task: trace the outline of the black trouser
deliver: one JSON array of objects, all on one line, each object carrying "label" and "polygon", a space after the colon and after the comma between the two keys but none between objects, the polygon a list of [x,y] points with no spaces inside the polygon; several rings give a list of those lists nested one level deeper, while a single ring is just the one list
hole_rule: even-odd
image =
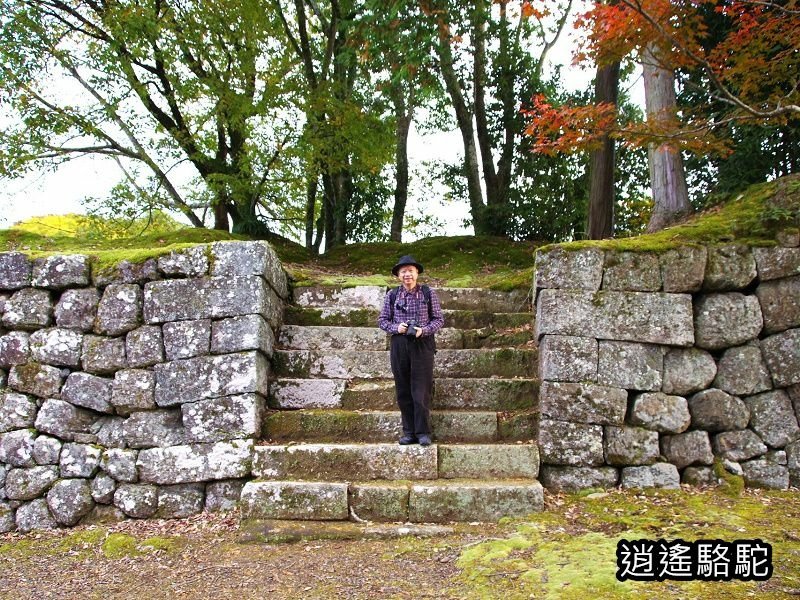
[{"label": "black trouser", "polygon": [[403,434],[417,436],[431,434],[430,417],[431,398],[433,385],[433,371],[435,347],[435,339],[430,336],[414,338],[403,335],[393,335],[391,339],[390,358],[392,370],[395,382],[397,403],[401,413]]}]

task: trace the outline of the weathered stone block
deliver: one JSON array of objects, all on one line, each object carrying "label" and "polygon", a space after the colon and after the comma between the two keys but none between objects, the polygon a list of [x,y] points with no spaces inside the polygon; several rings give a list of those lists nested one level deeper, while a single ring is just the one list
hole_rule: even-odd
[{"label": "weathered stone block", "polygon": [[623,342],[599,341],[598,383],[618,388],[651,391],[660,390],[662,386],[662,377],[664,350],[663,346]]},{"label": "weathered stone block", "polygon": [[534,284],[534,289],[545,288],[580,289],[595,291],[600,289],[602,279],[604,259],[604,252],[596,248],[588,248],[575,251],[570,251],[558,246],[547,252],[537,252],[535,261]]},{"label": "weathered stone block", "polygon": [[58,528],[58,524],[51,514],[44,498],[38,498],[28,503],[23,504],[17,508],[15,517],[17,530],[21,533],[27,533],[37,530],[48,530]]},{"label": "weathered stone block", "polygon": [[185,518],[202,512],[204,504],[204,484],[193,483],[191,484],[183,484],[164,486],[159,489],[158,506],[155,517],[164,519],[177,518]]},{"label": "weathered stone block", "polygon": [[186,433],[181,420],[180,412],[176,409],[164,409],[141,412],[134,412],[125,422],[123,426],[123,434],[126,445],[132,448],[143,448],[163,446],[177,446],[186,443]]},{"label": "weathered stone block", "polygon": [[95,502],[102,504],[111,504],[114,498],[114,494],[117,488],[117,482],[105,472],[100,472],[90,481],[90,486],[92,497]]},{"label": "weathered stone block", "polygon": [[128,415],[135,411],[152,409],[156,407],[155,398],[155,374],[151,371],[140,369],[125,369],[116,372],[113,383],[111,397],[111,403],[120,415]]},{"label": "weathered stone block", "polygon": [[208,253],[209,249],[207,245],[201,245],[170,252],[171,253],[167,255],[159,257],[157,262],[159,271],[168,276],[175,277],[201,277],[207,275],[209,267]]},{"label": "weathered stone block", "polygon": [[76,255],[61,255],[35,259],[33,263],[31,284],[35,287],[57,289],[62,289],[72,287],[84,287],[88,285],[90,280],[90,265],[88,256],[75,254]]},{"label": "weathered stone block", "polygon": [[787,466],[790,476],[790,483],[793,487],[797,487],[800,482],[800,440],[787,445],[786,449],[787,459]]},{"label": "weathered stone block", "polygon": [[666,353],[664,359],[664,371],[662,385],[662,391],[668,394],[683,395],[702,390],[708,387],[714,379],[717,371],[717,367],[713,357],[708,352],[695,348],[678,349],[673,348]]},{"label": "weathered stone block", "polygon": [[659,436],[657,432],[635,427],[625,427],[605,426],[604,431],[604,448],[605,462],[613,466],[636,465],[645,465],[654,463],[659,457]]},{"label": "weathered stone block", "polygon": [[98,307],[95,331],[98,333],[115,336],[120,335],[137,328],[141,325],[143,293],[141,288],[134,284],[111,284],[106,287]]},{"label": "weathered stone block", "polygon": [[409,503],[410,487],[404,483],[382,483],[364,482],[350,485],[349,494],[350,507],[354,514],[362,520],[384,522],[404,522],[409,521]]},{"label": "weathered stone block", "polygon": [[128,366],[132,368],[142,368],[152,366],[164,361],[164,350],[162,332],[161,326],[150,325],[152,326],[142,326],[127,333],[125,340],[125,348]]},{"label": "weathered stone block", "polygon": [[687,401],[684,397],[668,395],[663,393],[644,393],[637,396],[634,401],[630,418],[631,424],[641,426],[647,429],[663,433],[680,433],[686,430],[692,421]]},{"label": "weathered stone block", "polygon": [[746,404],[739,398],[728,394],[720,390],[711,388],[693,395],[688,401],[692,419],[692,427],[703,429],[713,432],[739,430],[746,428],[750,419],[750,412]]},{"label": "weathered stone block", "polygon": [[38,408],[35,402],[27,396],[9,391],[0,391],[0,433],[8,432],[13,430],[29,428],[34,426],[36,416]]},{"label": "weathered stone block", "polygon": [[95,374],[111,374],[118,370],[127,367],[124,338],[109,338],[100,336],[86,335],[84,338],[82,360],[83,370]]},{"label": "weathered stone block", "polygon": [[741,463],[746,486],[750,487],[774,489],[788,489],[790,478],[788,466],[779,465],[769,461],[761,459],[749,461]]},{"label": "weathered stone block", "polygon": [[144,296],[144,317],[147,324],[196,319],[229,317],[251,314],[261,314],[274,329],[279,326],[282,314],[283,304],[274,291],[259,277],[214,277],[202,279],[158,281],[146,284]]},{"label": "weathered stone block", "polygon": [[122,511],[115,507],[101,504],[97,504],[91,512],[82,519],[81,524],[86,526],[97,525],[109,525],[125,521],[127,517]]},{"label": "weathered stone block", "polygon": [[196,320],[182,321],[171,323],[164,323],[163,328],[163,339],[167,360],[175,360],[183,358],[189,358],[209,354],[211,333],[211,321],[207,319],[200,319]]},{"label": "weathered stone block", "polygon": [[729,349],[724,352],[718,363],[717,375],[713,383],[713,387],[720,389],[730,394],[740,396],[753,394],[772,389],[772,382],[767,366],[763,359],[760,347],[756,344],[748,345]]},{"label": "weathered stone block", "polygon": [[769,248],[753,248],[753,252],[756,262],[759,278],[762,282],[796,275],[800,275],[800,248],[771,247]]},{"label": "weathered stone block", "polygon": [[542,467],[540,479],[545,487],[552,492],[570,492],[592,488],[608,489],[616,486],[619,478],[619,473],[617,469],[612,467],[561,467],[548,465]]},{"label": "weathered stone block", "polygon": [[6,474],[5,489],[7,497],[11,500],[20,500],[25,501],[37,498],[44,494],[58,479],[58,469],[54,466],[37,466],[29,468],[18,468],[12,469]]},{"label": "weathered stone block", "polygon": [[761,340],[761,347],[763,355],[772,376],[773,381],[776,387],[788,387],[800,383],[800,328],[786,331]]},{"label": "weathered stone block", "polygon": [[784,390],[774,390],[743,399],[750,411],[750,426],[766,444],[774,448],[781,448],[787,444],[800,438],[800,428],[789,397]]},{"label": "weathered stone block", "polygon": [[251,242],[217,242],[211,245],[212,261],[211,275],[225,277],[235,277],[257,275],[263,277],[281,298],[288,299],[289,295],[288,280],[279,260],[273,249],[267,242],[261,241]]},{"label": "weathered stone block", "polygon": [[265,357],[257,352],[250,351],[236,354],[192,358],[156,365],[154,369],[156,376],[155,401],[158,405],[164,407],[207,398],[252,393],[258,393],[266,397],[268,387],[269,365]]},{"label": "weathered stone block", "polygon": [[123,448],[127,446],[124,437],[124,425],[125,419],[119,415],[112,417],[104,417],[98,420],[94,427],[97,431],[97,443],[107,448]]},{"label": "weathered stone block", "polygon": [[253,462],[253,451],[254,445],[252,440],[236,440],[229,442],[221,442],[214,444],[200,444],[147,449],[140,451],[137,463],[140,481],[164,485],[196,482],[219,479],[243,478],[250,475]]},{"label": "weathered stone block", "polygon": [[684,246],[683,247],[666,251],[659,256],[663,291],[669,293],[694,292],[700,290],[704,279],[707,257],[707,251],[706,247]]},{"label": "weathered stone block", "polygon": [[90,433],[96,418],[90,411],[79,408],[67,402],[57,399],[49,399],[44,401],[37,415],[35,426],[40,432],[52,435],[66,441],[74,440],[75,435]]},{"label": "weathered stone block", "polygon": [[536,481],[526,483],[512,482],[436,482],[412,485],[409,500],[409,520],[413,522],[450,522],[456,520],[485,521],[496,521],[505,516],[518,517],[543,510],[543,491],[540,483]]},{"label": "weathered stone block", "polygon": [[0,367],[9,368],[15,365],[21,365],[27,363],[30,358],[30,351],[29,340],[30,336],[27,332],[17,331],[12,331],[0,337]]},{"label": "weathered stone block", "polygon": [[53,305],[50,294],[47,290],[28,288],[17,290],[6,303],[2,318],[3,325],[10,329],[18,329],[33,330],[52,325],[53,319]]},{"label": "weathered stone block", "polygon": [[694,342],[694,326],[692,320],[692,304],[691,295],[683,294],[601,291],[592,293],[575,290],[543,290],[538,297],[536,321],[537,337],[548,334],[582,336],[621,341],[632,341],[681,346],[691,346]]},{"label": "weathered stone block", "polygon": [[331,379],[281,379],[273,381],[270,387],[270,403],[273,408],[287,409],[338,408],[342,406],[342,397],[345,390],[346,381]]},{"label": "weathered stone block", "polygon": [[14,290],[30,286],[31,282],[32,264],[29,258],[24,253],[16,252],[4,252],[0,254],[0,289],[9,290]]},{"label": "weathered stone block", "polygon": [[498,478],[537,478],[539,469],[539,452],[536,444],[501,445],[457,444],[439,446],[438,467],[439,478],[473,478],[477,479]]},{"label": "weathered stone block", "polygon": [[763,325],[763,319],[758,299],[754,296],[746,296],[737,292],[730,293],[705,295],[696,300],[694,311],[694,321],[696,341],[696,345],[702,348],[713,350],[718,350],[739,345],[758,337]]},{"label": "weathered stone block", "polygon": [[71,477],[90,478],[95,475],[99,467],[102,450],[99,446],[73,443],[68,443],[63,446],[60,456],[60,460],[59,464],[61,477],[67,478]]},{"label": "weathered stone block", "polygon": [[684,469],[681,478],[681,483],[698,487],[701,486],[717,486],[721,484],[722,480],[714,471],[713,467],[707,467],[689,466]]},{"label": "weathered stone block", "polygon": [[54,483],[47,495],[47,504],[52,515],[59,524],[66,526],[76,525],[80,519],[94,508],[95,503],[92,497],[90,483],[83,479],[63,479]]},{"label": "weathered stone block", "polygon": [[115,491],[113,502],[115,506],[128,516],[134,518],[148,518],[154,515],[158,507],[158,489],[155,485],[139,484],[120,484]]},{"label": "weathered stone block", "polygon": [[603,427],[599,425],[594,425],[542,419],[540,423],[539,444],[541,455],[540,459],[542,464],[576,466],[595,466],[602,465],[604,461],[603,448]]},{"label": "weathered stone block", "polygon": [[114,411],[111,404],[112,390],[112,380],[81,372],[73,372],[67,378],[62,389],[61,398],[66,401],[77,406],[88,408],[103,413],[110,413]]},{"label": "weathered stone block", "polygon": [[91,332],[94,328],[100,297],[99,292],[94,288],[65,290],[62,294],[54,310],[56,324],[60,327],[86,332]]},{"label": "weathered stone block", "polygon": [[627,392],[622,389],[592,384],[552,382],[544,381],[541,386],[540,397],[540,411],[543,416],[560,421],[567,421],[605,425],[618,425],[624,422],[627,405]]},{"label": "weathered stone block", "polygon": [[45,435],[39,435],[35,440],[33,450],[33,458],[37,465],[55,465],[59,464],[61,451],[63,446],[63,442],[56,438]]},{"label": "weathered stone block", "polygon": [[49,328],[36,331],[30,335],[30,346],[31,356],[34,361],[55,366],[79,367],[81,362],[81,352],[83,337],[81,333],[69,329]]},{"label": "weathered stone block", "polygon": [[322,520],[344,520],[348,518],[348,485],[344,483],[273,481],[253,481],[245,484],[241,497],[241,519],[299,519]]},{"label": "weathered stone block", "polygon": [[62,385],[67,373],[57,367],[31,362],[24,365],[16,365],[11,368],[8,379],[8,386],[16,391],[36,396],[42,398],[50,398],[59,397]]},{"label": "weathered stone block", "polygon": [[598,363],[598,342],[593,338],[572,336],[546,335],[539,344],[539,375],[542,380],[578,382],[588,381],[593,382],[597,381]]},{"label": "weathered stone block", "polygon": [[0,461],[9,465],[17,467],[32,467],[35,463],[33,456],[33,452],[36,434],[34,430],[30,429],[22,429],[0,434]]},{"label": "weathered stone block", "polygon": [[137,478],[136,462],[138,455],[136,450],[117,449],[113,448],[103,451],[100,460],[100,468],[115,480],[119,482],[130,483],[136,482]]},{"label": "weathered stone block", "polygon": [[749,429],[738,431],[725,432],[715,435],[712,444],[714,453],[728,460],[738,462],[760,456],[766,453],[768,449],[761,439],[756,433]]},{"label": "weathered stone block", "polygon": [[680,478],[678,470],[674,465],[667,463],[658,463],[658,464],[647,466],[638,466],[626,467],[622,469],[621,478],[621,484],[623,488],[649,488],[654,487],[658,488],[677,489],[680,487]]},{"label": "weathered stone block", "polygon": [[260,315],[245,315],[212,322],[210,349],[213,354],[226,354],[250,350],[259,350],[270,358],[273,354],[275,343],[275,337],[271,327]]},{"label": "weathered stone block", "polygon": [[604,272],[602,288],[608,290],[631,291],[657,291],[661,289],[662,285],[658,256],[650,253],[615,251],[606,251],[605,256]]},{"label": "weathered stone block", "polygon": [[309,444],[282,446],[256,446],[253,462],[253,474],[257,477],[266,477],[274,479],[290,479],[323,480],[333,478],[343,480],[406,479],[433,479],[437,477],[437,446],[421,447],[417,445],[399,446],[394,444]]},{"label": "weathered stone block", "polygon": [[764,322],[764,329],[766,333],[777,333],[792,328],[800,327],[800,275],[794,277],[762,283],[758,286],[755,292],[760,304]]},{"label": "weathered stone block", "polygon": [[[329,286],[298,286],[293,289],[294,303],[302,307],[316,307],[329,308],[333,306],[367,308],[378,310],[382,308],[387,292],[386,286],[357,286],[351,287]],[[447,294],[443,289],[437,287],[436,291],[439,296],[443,306],[451,307],[445,301],[443,294]],[[449,299],[457,302],[457,294],[451,295]],[[492,312],[496,310],[482,309]],[[477,310],[472,306],[470,310]]]},{"label": "weathered stone block", "polygon": [[1,500],[0,501],[0,533],[7,533],[12,531],[16,528],[15,511],[11,503]]},{"label": "weathered stone block", "polygon": [[159,279],[156,259],[151,258],[141,262],[132,262],[126,259],[119,262],[110,268],[99,271],[93,274],[93,282],[96,287],[105,287],[109,285],[132,284],[144,285],[147,282]]},{"label": "weathered stone block", "polygon": [[205,510],[211,512],[226,512],[234,510],[239,506],[239,502],[243,487],[246,484],[244,480],[211,481],[206,485]]},{"label": "weathered stone block", "polygon": [[695,430],[675,435],[664,435],[661,440],[661,451],[666,459],[680,469],[692,464],[712,465],[714,457],[708,433],[700,430]]},{"label": "weathered stone block", "polygon": [[206,442],[214,442],[260,436],[265,403],[262,396],[255,394],[242,394],[244,395],[222,397],[190,403],[181,404],[182,419],[187,435],[187,441],[191,443]]},{"label": "weathered stone block", "polygon": [[708,256],[703,288],[707,290],[724,291],[746,288],[757,276],[756,264],[752,251],[748,246],[740,245],[729,245],[725,246],[709,246],[708,251]]}]

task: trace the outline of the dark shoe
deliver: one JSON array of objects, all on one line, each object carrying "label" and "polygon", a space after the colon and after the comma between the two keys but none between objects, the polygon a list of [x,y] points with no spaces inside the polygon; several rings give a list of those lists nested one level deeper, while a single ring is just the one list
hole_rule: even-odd
[{"label": "dark shoe", "polygon": [[432,442],[430,435],[424,435],[424,434],[418,436],[418,440],[420,445],[423,446],[430,446]]},{"label": "dark shoe", "polygon": [[404,435],[399,439],[398,443],[401,445],[409,445],[413,444],[417,442],[417,438],[415,436],[411,435]]}]

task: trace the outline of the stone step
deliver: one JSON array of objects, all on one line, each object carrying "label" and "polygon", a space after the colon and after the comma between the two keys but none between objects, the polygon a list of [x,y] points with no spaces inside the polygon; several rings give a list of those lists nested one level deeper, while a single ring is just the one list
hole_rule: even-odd
[{"label": "stone step", "polygon": [[322,443],[316,444],[264,445],[254,447],[253,475],[258,478],[277,480],[292,479],[322,481],[348,481],[469,478],[490,479],[537,478],[539,468],[539,455],[537,444],[436,444],[426,447],[417,445],[401,446],[397,444],[343,444]]},{"label": "stone step", "polygon": [[[322,409],[273,412],[266,417],[263,429],[263,438],[276,442],[282,441],[327,442],[395,442],[402,433],[400,411],[357,411]],[[431,418],[434,439],[440,442],[467,442],[476,443],[501,441],[501,433],[498,428],[498,413],[486,411],[481,412],[463,411],[432,411]],[[530,430],[526,439],[534,438],[534,430]]]},{"label": "stone step", "polygon": [[[351,410],[394,410],[396,406],[394,381],[390,379],[358,380],[277,378],[270,383],[269,406],[276,409],[341,408]],[[534,409],[538,395],[539,381],[531,378],[439,378],[434,381],[432,408],[442,410],[462,409],[467,410],[515,411]]]},{"label": "stone step", "polygon": [[[498,313],[531,312],[529,290],[498,291],[479,288],[444,288],[434,287],[443,307],[452,310],[480,311]],[[298,306],[323,308],[337,306],[381,309],[386,294],[390,287],[384,286],[359,286],[348,288],[337,286],[317,286],[305,287],[301,286],[294,289],[294,301]]]},{"label": "stone step", "polygon": [[[303,307],[295,305],[287,305],[284,310],[284,324],[292,325],[323,326],[376,327],[380,309],[365,307],[337,306],[329,307]],[[497,330],[502,330],[526,326],[533,326],[534,316],[531,312],[511,313],[442,309],[446,327],[462,329],[479,329],[488,327]]]},{"label": "stone step", "polygon": [[543,488],[536,479],[516,479],[491,482],[469,479],[450,480],[397,482],[387,481],[353,482],[275,481],[256,480],[246,483],[242,491],[240,506],[242,519],[343,520],[350,518],[367,521],[392,522],[424,522],[441,523],[455,521],[497,521],[503,517],[519,517],[543,510]]},{"label": "stone step", "polygon": [[[376,327],[347,327],[284,325],[281,329],[278,344],[280,348],[294,350],[339,350],[343,349],[372,351],[389,349],[390,336]],[[442,328],[436,335],[437,349],[491,348],[523,345],[533,340],[533,331],[531,326],[524,326],[501,331],[496,331],[490,328],[472,329]]]},{"label": "stone step", "polygon": [[[386,379],[391,377],[388,351],[333,350],[329,351],[294,350],[279,350],[273,354],[273,372],[277,377],[294,378],[369,379]],[[534,377],[536,372],[536,349],[503,348],[499,349],[479,349],[439,350],[436,354],[433,377],[468,377],[475,378],[494,377]]]}]

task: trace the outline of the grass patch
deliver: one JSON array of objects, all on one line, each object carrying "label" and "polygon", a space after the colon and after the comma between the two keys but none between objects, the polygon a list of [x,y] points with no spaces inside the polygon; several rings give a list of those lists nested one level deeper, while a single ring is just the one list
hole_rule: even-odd
[{"label": "grass patch", "polygon": [[[749,598],[756,594],[764,598],[782,598],[800,592],[800,498],[796,492],[748,490],[735,498],[720,490],[681,490],[617,491],[549,497],[547,510],[532,521],[516,521],[506,539],[490,540],[464,550],[459,559],[463,579],[471,590],[471,597],[602,598],[661,598],[665,600],[688,598]],[[661,582],[619,582],[616,578],[616,550],[618,539],[641,539],[690,541],[719,539],[730,542],[741,539],[759,539],[772,544],[774,576],[768,582],[681,582],[668,580]]]},{"label": "grass patch", "polygon": [[[575,250],[592,247],[610,250],[640,252],[661,252],[684,245],[710,245],[738,243],[754,246],[774,246],[774,236],[778,230],[785,229],[797,231],[800,227],[800,176],[794,175],[774,181],[752,186],[731,200],[690,217],[684,222],[655,233],[635,237],[597,241],[582,241],[557,244],[566,250]],[[541,247],[542,252],[551,249],[554,245]]]}]

